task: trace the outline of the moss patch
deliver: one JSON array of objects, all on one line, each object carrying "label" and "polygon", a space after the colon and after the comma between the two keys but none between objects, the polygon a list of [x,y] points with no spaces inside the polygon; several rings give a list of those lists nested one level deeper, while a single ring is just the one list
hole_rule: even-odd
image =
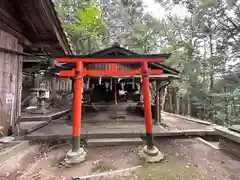
[{"label": "moss patch", "polygon": [[104,161],[100,160],[98,161],[94,161],[92,165],[92,172],[94,173],[99,172],[97,173],[104,172],[110,169],[110,168],[105,165]]},{"label": "moss patch", "polygon": [[141,168],[130,176],[126,177],[112,177],[102,178],[105,180],[155,180],[207,180],[207,173],[201,168],[193,166],[189,166],[185,164],[173,164],[175,165],[169,164],[164,164],[160,165],[152,164],[147,164]]},{"label": "moss patch", "polygon": [[163,164],[165,165],[147,165],[139,170],[135,177],[140,180],[186,180],[199,180],[206,179],[206,174],[203,169],[202,169],[198,167],[187,166],[186,164],[177,164],[173,165],[167,164]]}]

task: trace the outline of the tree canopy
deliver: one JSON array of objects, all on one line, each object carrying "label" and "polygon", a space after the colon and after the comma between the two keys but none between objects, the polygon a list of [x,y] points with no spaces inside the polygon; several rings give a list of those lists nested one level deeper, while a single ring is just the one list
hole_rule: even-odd
[{"label": "tree canopy", "polygon": [[[72,40],[76,53],[81,54],[87,54],[111,45],[112,43],[117,41],[122,45],[138,52],[147,53],[165,52],[173,54],[165,63],[181,71],[181,80],[173,83],[171,88],[177,88],[177,95],[183,98],[187,98],[195,112],[188,112],[193,116],[200,118],[207,119],[220,124],[228,124],[239,123],[240,109],[240,83],[239,79],[240,73],[239,57],[240,45],[240,1],[234,0],[155,0],[157,6],[158,4],[165,9],[165,15],[160,19],[155,18],[154,16],[144,11],[144,6],[141,0],[114,0],[110,1],[106,0],[74,0],[70,1],[66,0],[56,0],[58,12],[63,23]],[[171,12],[174,7],[185,9],[187,14],[183,16],[180,14]],[[230,66],[237,63],[239,65]]]}]

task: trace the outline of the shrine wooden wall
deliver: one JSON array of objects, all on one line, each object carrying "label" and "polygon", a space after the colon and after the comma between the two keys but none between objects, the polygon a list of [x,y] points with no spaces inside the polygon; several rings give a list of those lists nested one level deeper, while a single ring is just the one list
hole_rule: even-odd
[{"label": "shrine wooden wall", "polygon": [[[13,121],[16,121],[20,115],[21,93],[22,79],[21,73],[22,75],[22,56],[14,54],[4,51],[0,51],[0,125],[6,127],[4,128],[8,128],[10,125],[11,117]],[[22,52],[22,48],[19,44],[17,39],[9,34],[1,30],[0,31],[0,47],[6,49]]]},{"label": "shrine wooden wall", "polygon": [[[94,64],[90,64],[86,65],[86,67],[84,68],[91,69],[106,70],[109,68],[109,64],[103,63],[98,63]],[[126,69],[130,70],[128,69],[133,69],[140,68],[140,66],[136,64],[124,63],[118,63],[117,65],[117,69],[120,70]]]},{"label": "shrine wooden wall", "polygon": [[57,78],[56,86],[58,87],[56,87],[58,92],[72,92],[72,80],[68,78],[59,78],[58,80]]}]

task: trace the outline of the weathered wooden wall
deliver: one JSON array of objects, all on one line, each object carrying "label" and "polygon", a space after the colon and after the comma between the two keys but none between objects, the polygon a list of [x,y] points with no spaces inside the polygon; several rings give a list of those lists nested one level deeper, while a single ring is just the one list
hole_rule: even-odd
[{"label": "weathered wooden wall", "polygon": [[[59,77],[57,78],[56,79],[56,88],[57,92],[71,92],[72,90],[72,80],[68,78],[65,78]],[[30,93],[30,89],[33,88],[34,88],[34,78],[31,76],[23,76],[23,90],[22,94],[25,94],[25,99]],[[46,77],[42,77],[44,78],[40,78],[39,81],[45,83],[47,89],[51,89],[51,80],[46,80]],[[23,98],[24,100],[24,97]]]},{"label": "weathered wooden wall", "polygon": [[[16,121],[20,114],[21,109],[20,108],[21,99],[22,75],[21,77],[22,71],[22,56],[14,54],[1,51],[0,52],[0,125],[5,126],[3,127],[7,128],[10,126],[11,116],[12,113],[12,117],[13,121]],[[0,47],[3,48],[17,51],[21,52],[23,48],[19,44],[17,39],[9,34],[1,30],[0,31]],[[12,103],[10,102],[6,102],[7,98],[7,97],[9,93],[15,96],[14,97]],[[13,107],[12,105],[13,102]]]},{"label": "weathered wooden wall", "polygon": [[56,80],[57,91],[62,92],[72,92],[72,80],[68,78],[60,78]]},{"label": "weathered wooden wall", "polygon": [[[109,68],[109,64],[105,63],[97,63],[95,64],[89,64],[85,66],[85,68],[90,69],[106,70]],[[119,63],[117,64],[117,68],[118,70],[129,69],[135,69],[140,67],[140,66],[136,64],[124,63]]]}]

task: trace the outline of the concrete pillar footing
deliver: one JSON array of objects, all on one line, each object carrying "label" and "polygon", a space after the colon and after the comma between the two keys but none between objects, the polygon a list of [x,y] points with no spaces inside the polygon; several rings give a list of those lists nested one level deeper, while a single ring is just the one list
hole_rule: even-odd
[{"label": "concrete pillar footing", "polygon": [[154,148],[150,149],[146,146],[144,146],[141,152],[141,156],[145,159],[145,162],[152,163],[156,163],[161,161],[165,158],[163,153],[161,153],[157,147],[153,146],[153,147]]},{"label": "concrete pillar footing", "polygon": [[80,149],[76,152],[71,151],[73,150],[69,150],[67,153],[64,161],[68,164],[78,164],[83,162],[84,161],[85,161],[87,153],[86,152],[83,148],[78,148]]}]

